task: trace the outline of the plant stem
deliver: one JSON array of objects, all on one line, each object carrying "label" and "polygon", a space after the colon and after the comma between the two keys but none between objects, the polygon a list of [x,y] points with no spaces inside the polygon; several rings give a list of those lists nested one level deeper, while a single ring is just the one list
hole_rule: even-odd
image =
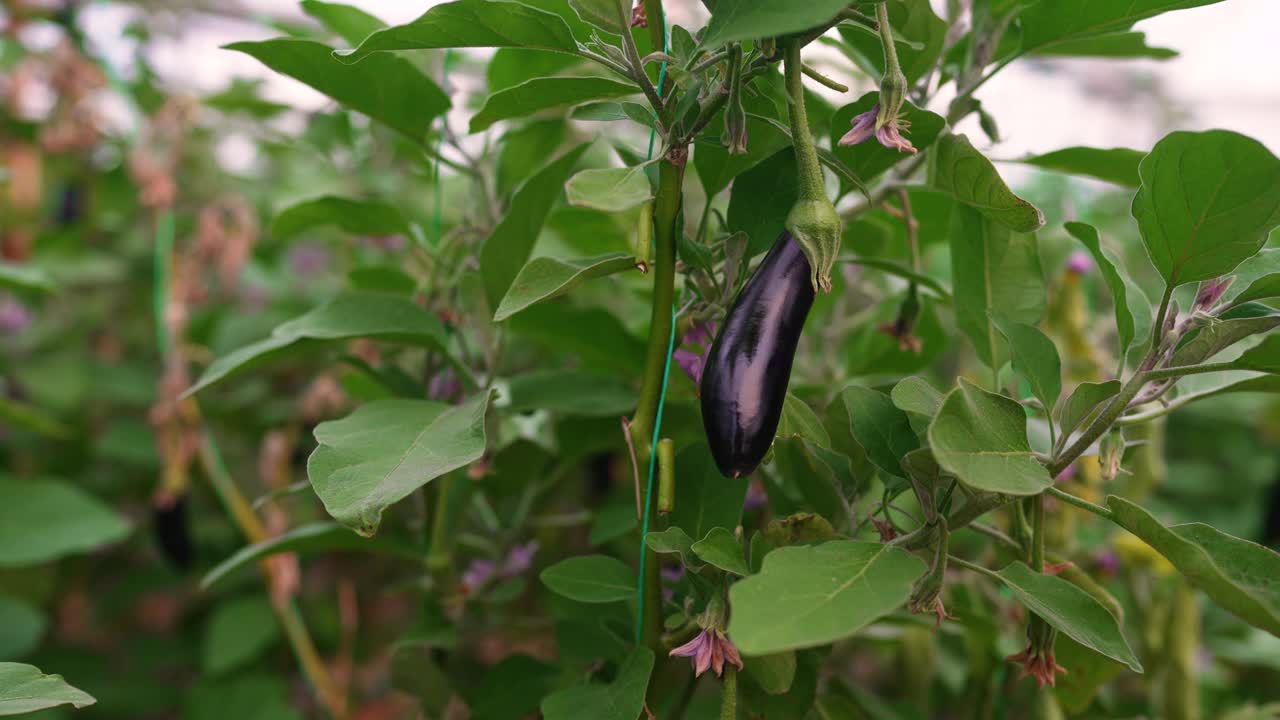
[{"label": "plant stem", "polygon": [[737,692],[737,668],[731,664],[726,664],[724,671],[720,720],[736,720]]},{"label": "plant stem", "polygon": [[876,13],[877,29],[880,35],[883,47],[885,64],[885,76],[894,71],[901,75],[900,64],[887,8],[889,2],[881,2],[876,4]]},{"label": "plant stem", "polygon": [[665,18],[662,4],[662,0],[644,0],[643,5],[645,9],[646,23],[653,52],[664,50],[666,46],[665,27]]},{"label": "plant stem", "polygon": [[1083,499],[1054,487],[1049,487],[1045,492],[1062,501],[1080,508],[1106,519],[1111,519],[1113,513],[1108,509]]},{"label": "plant stem", "polygon": [[1232,362],[1220,362],[1201,365],[1171,367],[1152,370],[1147,372],[1147,380],[1153,381],[1204,373],[1248,369],[1240,367]]},{"label": "plant stem", "polygon": [[1003,583],[1003,579],[994,571],[987,568],[968,561],[953,555],[948,555],[948,562],[955,565],[980,573],[999,583]]},{"label": "plant stem", "polygon": [[1048,468],[1051,477],[1055,478],[1090,447],[1089,446],[1105,433],[1125,411],[1130,403],[1147,381],[1148,372],[1139,372],[1133,376],[1117,395],[1113,397],[1103,412],[1099,414],[1075,443],[1055,458]]},{"label": "plant stem", "polygon": [[435,482],[436,488],[430,538],[430,544],[426,559],[427,568],[435,574],[449,569],[451,562],[451,554],[448,546],[447,523],[450,497],[453,481],[453,474],[449,473]]},{"label": "plant stem", "polygon": [[1152,333],[1151,354],[1157,352],[1163,339],[1163,331],[1172,296],[1174,289],[1172,285],[1167,284],[1157,313],[1154,325],[1152,327]]},{"label": "plant stem", "polygon": [[784,61],[786,90],[789,100],[789,116],[792,140],[796,158],[798,179],[797,199],[802,200],[812,200],[826,197],[821,170],[812,136],[809,130],[802,80],[801,45],[797,42],[791,42],[786,45]]},{"label": "plant stem", "polygon": [[807,65],[802,65],[802,73],[813,80],[826,87],[841,93],[845,93],[849,92],[849,87],[820,73],[815,69]]},{"label": "plant stem", "polygon": [[1044,572],[1045,556],[1045,511],[1043,494],[1031,498],[1033,509],[1031,523],[1032,527],[1031,568],[1037,572]]}]

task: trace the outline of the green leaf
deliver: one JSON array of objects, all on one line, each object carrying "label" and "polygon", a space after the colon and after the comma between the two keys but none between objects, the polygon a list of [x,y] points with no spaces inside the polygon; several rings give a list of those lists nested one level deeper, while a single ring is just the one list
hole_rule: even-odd
[{"label": "green leaf", "polygon": [[1280,637],[1280,554],[1254,543],[1228,535],[1200,522],[1165,527],[1143,508],[1122,498],[1108,495],[1107,504],[1112,513],[1111,520],[1141,539],[1161,554],[1188,579],[1219,605],[1247,622]]},{"label": "green leaf", "polygon": [[[1120,270],[1122,266],[1119,259],[1108,249],[1103,247],[1097,230],[1088,224],[1068,221],[1065,225],[1066,230],[1089,250],[1111,292],[1121,356],[1127,353],[1134,341],[1143,339],[1151,323],[1145,320],[1151,313],[1140,290],[1136,290],[1132,299],[1128,290],[1130,283]],[[1144,329],[1139,337],[1137,317],[1144,317]],[[1132,303],[1140,298],[1142,302],[1136,308]]]},{"label": "green leaf", "polygon": [[1280,335],[1270,335],[1259,344],[1246,351],[1233,363],[1243,369],[1254,370],[1274,374],[1280,374]]},{"label": "green leaf", "polygon": [[871,461],[884,472],[900,478],[907,477],[900,462],[905,455],[919,447],[919,441],[911,426],[909,416],[895,404],[887,394],[852,384],[842,390],[841,397],[847,409],[854,438],[863,447]]},{"label": "green leaf", "polygon": [[1068,437],[1111,398],[1120,392],[1121,384],[1117,379],[1100,383],[1080,383],[1063,404],[1058,413],[1059,432],[1063,437]]},{"label": "green leaf", "polygon": [[518,413],[538,409],[569,415],[602,416],[618,416],[634,410],[637,399],[637,392],[631,383],[616,377],[583,372],[578,370],[560,370],[550,369],[531,372],[510,379],[507,384],[507,403],[501,406],[508,412]]},{"label": "green leaf", "polygon": [[711,529],[705,537],[691,545],[691,549],[697,556],[707,563],[724,571],[743,577],[751,574],[744,558],[742,545],[732,532],[722,527],[716,527]]},{"label": "green leaf", "polygon": [[1144,32],[1129,31],[1086,37],[1076,40],[1057,43],[1042,50],[1036,54],[1048,56],[1091,57],[1122,59],[1133,58],[1146,58],[1158,60],[1170,59],[1178,55],[1177,51],[1167,48],[1149,46]]},{"label": "green leaf", "polygon": [[1140,151],[1126,148],[1105,149],[1075,146],[1043,154],[1026,157],[1018,162],[1057,172],[1091,177],[1125,187],[1136,188],[1140,185],[1139,165],[1146,154]]},{"label": "green leaf", "polygon": [[565,181],[589,145],[584,143],[569,151],[528,178],[515,192],[505,216],[485,241],[480,251],[480,265],[489,306],[496,308],[529,258],[537,238],[555,201],[559,198]]},{"label": "green leaf", "polygon": [[460,0],[434,6],[424,14],[411,22],[384,29],[368,37],[354,50],[337,55],[343,63],[356,63],[365,59],[371,54],[383,51],[472,47],[532,48],[570,53],[577,53],[577,44],[568,26],[558,15],[520,3],[501,0]]},{"label": "green leaf", "polygon": [[622,6],[618,0],[568,0],[569,5],[583,21],[607,32],[620,35],[623,31],[629,32],[630,16],[624,18],[621,11]]},{"label": "green leaf", "polygon": [[318,21],[326,28],[338,35],[352,45],[357,45],[372,33],[386,27],[385,23],[376,17],[353,6],[341,3],[325,2],[318,0],[302,0],[301,5],[303,11]]},{"label": "green leaf", "polygon": [[679,554],[683,565],[687,568],[697,571],[704,565],[692,549],[693,541],[683,529],[676,525],[660,532],[651,532],[646,535],[646,544],[653,551],[660,554]]},{"label": "green leaf", "polygon": [[541,707],[544,720],[581,720],[586,717],[595,720],[636,720],[644,710],[646,692],[654,663],[654,654],[649,648],[636,648],[619,668],[613,682],[607,685],[593,684],[578,685],[554,693],[543,700]]},{"label": "green leaf", "polygon": [[851,488],[855,486],[849,461],[847,457],[798,437],[777,439],[773,447],[773,462],[779,475],[786,483],[795,487],[806,505],[819,513],[833,525],[846,527],[849,522],[849,505],[844,496],[844,488]]},{"label": "green leaf", "polygon": [[1005,183],[989,160],[972,146],[965,135],[947,134],[936,142],[930,167],[930,185],[953,195],[958,200],[1011,230],[1023,233],[1033,232],[1044,224],[1044,214],[1035,206],[1014,194]]},{"label": "green leaf", "polygon": [[613,557],[602,555],[590,555],[567,558],[543,570],[540,576],[542,583],[559,595],[584,603],[606,603],[634,599],[636,591],[635,573],[630,567]]},{"label": "green leaf", "polygon": [[1017,233],[969,208],[957,206],[952,215],[950,237],[953,283],[957,324],[972,341],[979,357],[988,367],[1002,367],[1006,349],[992,319],[997,317],[1030,325],[1038,324],[1044,311],[1046,295],[1037,242],[1034,235]]},{"label": "green leaf", "polygon": [[1214,320],[1208,325],[1199,329],[1195,334],[1177,348],[1169,362],[1168,367],[1185,367],[1204,363],[1228,347],[1247,338],[1268,332],[1280,326],[1280,314],[1257,317],[1243,317],[1224,320]]},{"label": "green leaf", "polygon": [[568,182],[565,189],[568,201],[571,205],[609,212],[621,212],[639,206],[654,196],[643,166],[623,168],[588,169],[578,172]]},{"label": "green leaf", "polygon": [[927,570],[923,561],[899,547],[866,542],[834,541],[815,546],[795,546],[776,549],[765,557],[760,573],[735,583],[729,591],[733,611],[728,632],[743,655],[759,655],[827,644],[854,634],[861,628],[900,607],[909,596],[913,582]]},{"label": "green leaf", "polygon": [[1280,223],[1280,160],[1258,141],[1233,132],[1215,130],[1200,133],[1176,132],[1164,137],[1140,165],[1142,184],[1132,203],[1132,209],[1150,258],[1169,287],[1218,277],[1228,272],[1261,249],[1271,231]]},{"label": "green leaf", "polygon": [[53,561],[68,555],[85,553],[122,540],[129,535],[131,529],[127,521],[95,497],[74,485],[54,480],[20,480],[0,475],[0,567],[28,566]]},{"label": "green leaf", "polygon": [[622,97],[639,93],[639,88],[633,84],[620,82],[601,77],[566,77],[535,78],[510,88],[502,90],[487,97],[479,112],[470,120],[470,132],[479,132],[502,120],[524,117],[546,109],[576,105],[586,102]]},{"label": "green leaf", "polygon": [[8,595],[0,594],[0,657],[15,659],[24,656],[37,648],[47,628],[47,622],[40,610]]},{"label": "green leaf", "polygon": [[938,464],[968,486],[977,490],[1015,495],[1034,495],[1053,484],[1047,471],[1033,456],[1026,435],[1026,416],[1022,407],[1011,399],[985,391],[962,378],[956,388],[949,393],[928,431],[929,440]]},{"label": "green leaf", "polygon": [[686,447],[677,454],[676,464],[679,480],[676,484],[675,507],[669,515],[670,526],[682,529],[689,538],[703,539],[714,527],[736,528],[739,524],[748,483],[746,479],[734,480],[720,476],[705,442]]},{"label": "green leaf", "polygon": [[[855,102],[840,108],[832,116],[830,133],[832,152],[862,180],[867,182],[881,175],[906,157],[903,153],[883,146],[873,139],[853,146],[840,146],[837,141],[852,128],[852,121],[856,116],[869,111],[879,102],[879,92],[872,92],[864,95]],[[910,123],[910,132],[905,134],[919,152],[934,144],[945,125],[945,120],[940,116],[906,102],[903,106],[903,119]]]},{"label": "green leaf", "polygon": [[55,439],[63,439],[71,437],[74,433],[73,428],[42,409],[4,397],[0,397],[0,421],[12,428]]},{"label": "green leaf", "polygon": [[[910,84],[915,84],[931,71],[945,44],[948,26],[933,10],[929,0],[905,0],[900,2],[890,2],[887,6],[890,22],[893,28],[900,65]],[[884,72],[883,45],[877,33],[846,25],[840,28],[840,36],[856,53],[855,61],[870,75],[881,78]],[[912,125],[913,145],[917,128]]]},{"label": "green leaf", "polygon": [[507,657],[495,665],[485,670],[478,683],[464,692],[473,720],[518,720],[536,715],[540,701],[559,685],[560,667],[541,662],[527,655],[515,654]]},{"label": "green leaf", "polygon": [[829,23],[849,4],[847,0],[812,0],[798,4],[790,0],[718,0],[711,18],[702,36],[701,45],[705,48],[714,48],[730,42],[780,36],[807,30]]},{"label": "green leaf", "polygon": [[1054,649],[1056,662],[1069,669],[1068,673],[1057,678],[1054,693],[1064,710],[1073,716],[1081,714],[1086,710],[1101,687],[1111,682],[1123,671],[1125,666],[1078,643],[1069,636],[1061,635],[1056,640]]},{"label": "green leaf", "polygon": [[358,111],[402,133],[414,142],[424,143],[434,118],[449,110],[450,100],[437,85],[406,60],[390,55],[380,55],[358,65],[349,65],[335,59],[330,48],[324,44],[308,40],[280,38],[265,41],[233,43],[224,47],[251,55],[273,70],[298,80],[332,98],[348,108]]},{"label": "green leaf", "polygon": [[314,350],[317,344],[363,338],[409,344],[444,351],[447,342],[444,328],[436,316],[404,297],[386,293],[345,293],[301,316],[277,326],[269,337],[214,360],[186,394],[191,395],[244,371]]},{"label": "green leaf", "polygon": [[319,424],[313,432],[319,445],[307,461],[310,483],[332,517],[366,537],[376,534],[383,511],[432,479],[478,460],[485,450],[485,416],[489,398],[485,391],[456,407],[434,402],[388,398],[363,405],[345,418]]},{"label": "green leaf", "polygon": [[274,645],[279,640],[281,633],[269,599],[260,594],[218,603],[205,628],[203,644],[202,667],[206,674],[219,675],[252,661]]},{"label": "green leaf", "polygon": [[1106,656],[1125,664],[1135,672],[1143,672],[1142,666],[1123,636],[1115,618],[1095,599],[1083,590],[1059,577],[1035,572],[1022,562],[1015,562],[997,573],[1021,603],[1056,629],[1076,641]]},{"label": "green leaf", "polygon": [[1112,0],[1079,0],[1075,2],[1039,2],[1031,4],[1022,11],[1020,19],[1023,34],[1022,53],[1034,52],[1081,38],[1125,30],[1138,21],[1170,11],[1214,4],[1222,0],[1131,0],[1127,2],[1116,2]]},{"label": "green leaf", "polygon": [[611,253],[595,257],[566,259],[546,257],[535,258],[527,263],[515,278],[502,299],[494,316],[494,321],[502,321],[535,303],[541,302],[563,295],[587,280],[635,269],[635,258],[626,253]]},{"label": "green leaf", "polygon": [[420,560],[422,555],[421,549],[413,545],[382,537],[364,538],[342,525],[331,522],[317,522],[291,529],[285,533],[245,547],[235,553],[206,573],[200,584],[201,589],[206,591],[218,582],[238,570],[248,567],[257,561],[281,553],[310,554],[339,551],[366,552],[394,556],[409,560]]},{"label": "green leaf", "polygon": [[[746,123],[750,146],[750,153],[732,155],[720,142],[723,123],[712,123],[697,145],[694,153],[693,160],[699,180],[708,197],[714,197],[740,175],[753,168],[763,161],[772,158],[792,144],[790,138],[768,121],[754,114],[749,114]],[[768,100],[762,96],[758,98],[743,98],[744,108],[751,113],[753,105],[758,108],[756,112],[762,112]]]},{"label": "green leaf", "polygon": [[186,720],[224,720],[228,718],[238,718],[242,720],[303,720],[302,715],[291,707],[290,690],[284,679],[263,673],[246,675],[215,682],[201,682],[185,692],[182,717]]},{"label": "green leaf", "polygon": [[18,293],[35,294],[46,294],[54,292],[56,287],[53,281],[43,269],[28,265],[18,265],[0,261],[0,289]]},{"label": "green leaf", "polygon": [[778,438],[796,437],[804,439],[824,447],[829,447],[831,443],[830,437],[814,410],[806,403],[788,391],[785,397],[777,433]]},{"label": "green leaf", "polygon": [[895,406],[906,412],[930,419],[934,417],[942,406],[944,395],[925,379],[915,376],[911,376],[899,381],[891,391],[890,396]]},{"label": "green leaf", "polygon": [[67,704],[79,709],[93,704],[97,701],[86,693],[70,685],[59,675],[45,675],[36,667],[18,663],[0,662],[0,716],[19,715]]},{"label": "green leaf", "polygon": [[1280,297],[1280,272],[1266,275],[1255,280],[1242,292],[1232,300],[1231,305],[1236,306],[1249,302]]},{"label": "green leaf", "polygon": [[745,232],[749,240],[747,258],[768,250],[785,228],[785,218],[798,196],[797,184],[795,180],[795,156],[790,147],[776,153],[737,176],[732,185],[727,213],[726,228],[729,232]]},{"label": "green leaf", "polygon": [[615,316],[600,308],[581,308],[565,303],[547,303],[532,306],[506,321],[512,332],[535,343],[550,352],[574,358],[585,369],[596,369],[638,376],[643,369],[644,342],[630,333]]},{"label": "green leaf", "polygon": [[418,286],[418,281],[397,267],[378,265],[369,265],[352,269],[347,275],[348,284],[354,291],[382,292],[405,296],[413,295]]},{"label": "green leaf", "polygon": [[1032,394],[1039,400],[1047,412],[1052,412],[1061,393],[1061,362],[1055,344],[1037,328],[1031,325],[996,318],[995,323],[1009,342],[1013,369],[1029,384]]},{"label": "green leaf", "polygon": [[410,234],[410,228],[398,209],[393,205],[379,201],[352,199],[331,195],[327,195],[297,203],[281,211],[272,222],[271,235],[277,239],[285,239],[319,226],[336,225],[348,234],[380,236]]}]

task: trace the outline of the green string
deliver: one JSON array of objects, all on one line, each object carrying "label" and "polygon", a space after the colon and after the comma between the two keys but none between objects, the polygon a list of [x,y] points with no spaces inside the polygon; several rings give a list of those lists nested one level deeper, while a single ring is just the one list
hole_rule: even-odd
[{"label": "green string", "polygon": [[[673,303],[671,310],[672,319],[653,431],[651,441],[641,534],[639,573],[637,596],[638,601],[635,639],[638,646],[641,642],[644,626],[647,538],[650,522],[653,487],[657,452],[674,343],[676,311]],[[658,96],[662,95],[667,65],[664,60],[660,66],[657,88]],[[661,23],[663,31],[663,47],[664,53],[668,51],[668,35],[665,24],[665,17],[662,13],[657,21]],[[650,135],[646,160],[652,160],[656,129],[652,127]],[[656,233],[652,241],[656,246]]]}]

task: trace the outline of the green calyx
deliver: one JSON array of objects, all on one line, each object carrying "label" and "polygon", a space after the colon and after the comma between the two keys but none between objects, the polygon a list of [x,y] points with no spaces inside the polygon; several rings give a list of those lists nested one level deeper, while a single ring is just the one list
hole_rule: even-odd
[{"label": "green calyx", "polygon": [[801,80],[802,70],[799,43],[787,44],[785,58],[785,78],[789,104],[789,115],[793,144],[797,165],[797,200],[788,214],[785,225],[799,243],[811,266],[811,278],[815,291],[830,292],[832,285],[831,272],[841,244],[841,220],[826,192],[825,185],[814,142],[808,123]]},{"label": "green calyx", "polygon": [[832,288],[831,272],[841,244],[841,223],[838,213],[828,198],[800,199],[792,206],[785,223],[787,230],[791,232],[809,260],[811,271],[811,280],[816,291],[830,292]]},{"label": "green calyx", "polygon": [[908,88],[908,83],[900,65],[886,3],[881,3],[876,7],[878,25],[884,52],[885,70],[880,84],[879,111],[876,121],[876,130],[896,121],[900,117]]}]

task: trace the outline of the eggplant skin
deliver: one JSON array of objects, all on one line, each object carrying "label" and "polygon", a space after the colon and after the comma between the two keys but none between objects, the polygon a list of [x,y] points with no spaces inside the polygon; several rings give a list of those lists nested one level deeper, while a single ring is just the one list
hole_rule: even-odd
[{"label": "eggplant skin", "polygon": [[155,539],[163,554],[172,566],[180,570],[191,569],[193,556],[187,508],[187,499],[184,495],[174,498],[158,502],[153,505],[153,515]]},{"label": "eggplant skin", "polygon": [[711,451],[720,472],[727,477],[738,478],[751,474],[767,454],[777,431],[799,337],[815,298],[809,261],[791,234],[784,231],[736,298],[712,346],[703,371],[700,388],[702,416]]}]

